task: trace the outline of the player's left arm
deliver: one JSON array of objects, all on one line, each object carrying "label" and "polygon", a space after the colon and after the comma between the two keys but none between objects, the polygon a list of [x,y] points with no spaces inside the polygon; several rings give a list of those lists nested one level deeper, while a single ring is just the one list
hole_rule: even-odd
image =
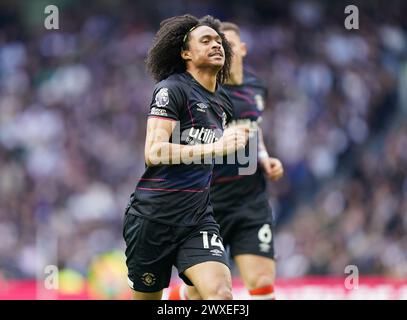
[{"label": "player's left arm", "polygon": [[258,154],[259,158],[259,162],[265,173],[268,178],[272,180],[279,180],[284,174],[284,169],[282,164],[280,160],[276,158],[270,157],[267,151],[264,141],[263,132],[260,126],[258,126],[258,133],[259,141],[258,139],[259,147],[259,152]]}]

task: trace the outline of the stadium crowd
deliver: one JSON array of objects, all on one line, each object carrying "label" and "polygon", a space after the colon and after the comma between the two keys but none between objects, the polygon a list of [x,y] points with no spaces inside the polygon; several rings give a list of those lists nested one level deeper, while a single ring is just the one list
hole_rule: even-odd
[{"label": "stadium crowd", "polygon": [[85,273],[95,254],[124,247],[121,233],[123,212],[135,184],[144,167],[145,120],[151,97],[153,82],[146,73],[144,59],[159,21],[166,17],[187,12],[201,16],[207,13],[239,23],[249,51],[247,63],[268,85],[269,96],[262,124],[269,150],[285,164],[286,177],[279,183],[269,183],[270,197],[277,223],[275,235],[278,277],[294,277],[308,275],[343,275],[346,265],[357,265],[362,275],[407,276],[407,26],[401,15],[402,10],[377,4],[372,8],[360,9],[360,30],[346,30],[343,25],[345,15],[341,4],[328,8],[320,2],[296,1],[289,4],[278,0],[273,6],[264,1],[216,3],[195,1],[191,3],[158,1],[154,10],[151,4],[113,3],[82,8],[72,4],[60,9],[60,30],[44,30],[42,22],[31,28],[21,9],[8,21],[4,10],[0,32],[0,270],[6,278],[31,278],[36,276],[44,238],[57,247],[53,263]]}]

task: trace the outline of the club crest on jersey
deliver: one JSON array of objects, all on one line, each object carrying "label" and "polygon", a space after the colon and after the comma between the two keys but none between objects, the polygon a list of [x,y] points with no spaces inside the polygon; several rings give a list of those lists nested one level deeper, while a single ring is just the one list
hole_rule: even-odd
[{"label": "club crest on jersey", "polygon": [[158,107],[164,107],[168,105],[169,101],[169,99],[168,88],[161,88],[158,92],[155,97],[155,102]]},{"label": "club crest on jersey", "polygon": [[254,98],[256,102],[257,108],[259,111],[263,111],[264,109],[264,101],[263,97],[259,94],[256,94]]},{"label": "club crest on jersey", "polygon": [[204,112],[205,113],[207,108],[209,108],[203,103],[198,103],[197,105],[197,109],[195,110],[202,112]]}]

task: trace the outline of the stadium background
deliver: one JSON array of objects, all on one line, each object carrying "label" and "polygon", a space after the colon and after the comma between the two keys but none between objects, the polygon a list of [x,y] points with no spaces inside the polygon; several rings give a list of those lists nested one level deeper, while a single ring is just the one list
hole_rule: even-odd
[{"label": "stadium background", "polygon": [[[59,8],[59,30],[45,30],[44,25],[46,1],[19,1],[3,0],[0,5],[0,299],[109,298],[128,298],[122,255],[124,245],[121,234],[123,210],[144,166],[143,155],[146,115],[154,84],[145,70],[144,57],[161,20],[174,15],[189,13],[199,16],[207,14],[238,23],[249,49],[247,64],[265,80],[270,90],[263,122],[267,145],[272,154],[282,159],[286,174],[282,181],[268,184],[277,226],[274,237],[277,254],[277,298],[285,299],[354,298],[407,299],[407,37],[406,2],[402,1],[252,1],[86,1],[60,0],[51,2]],[[360,30],[344,29],[344,7],[349,4],[358,5],[360,17]],[[344,289],[346,265],[357,265],[360,277],[359,290]],[[59,267],[59,292],[42,289],[49,274],[44,271],[47,264]],[[234,283],[238,298],[248,297],[236,276]]]}]

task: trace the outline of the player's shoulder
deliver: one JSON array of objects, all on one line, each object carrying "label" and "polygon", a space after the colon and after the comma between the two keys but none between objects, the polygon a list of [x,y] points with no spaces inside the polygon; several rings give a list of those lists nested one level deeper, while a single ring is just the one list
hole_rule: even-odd
[{"label": "player's shoulder", "polygon": [[264,89],[267,89],[267,87],[264,81],[260,78],[251,70],[245,67],[244,72],[243,85],[247,86],[256,87]]},{"label": "player's shoulder", "polygon": [[183,78],[183,74],[181,74],[175,73],[177,74],[173,74],[162,80],[157,83],[156,82],[155,88],[157,89],[166,88],[171,89],[176,91],[179,90],[185,90],[187,87],[186,81],[184,76]]},{"label": "player's shoulder", "polygon": [[267,99],[268,95],[268,88],[265,82],[249,69],[244,68],[244,71],[243,86],[254,89],[256,93],[260,93],[263,99]]},{"label": "player's shoulder", "polygon": [[154,95],[165,96],[171,96],[177,100],[175,101],[182,101],[185,97],[189,89],[189,88],[181,74],[173,74],[155,84],[154,90]]}]

